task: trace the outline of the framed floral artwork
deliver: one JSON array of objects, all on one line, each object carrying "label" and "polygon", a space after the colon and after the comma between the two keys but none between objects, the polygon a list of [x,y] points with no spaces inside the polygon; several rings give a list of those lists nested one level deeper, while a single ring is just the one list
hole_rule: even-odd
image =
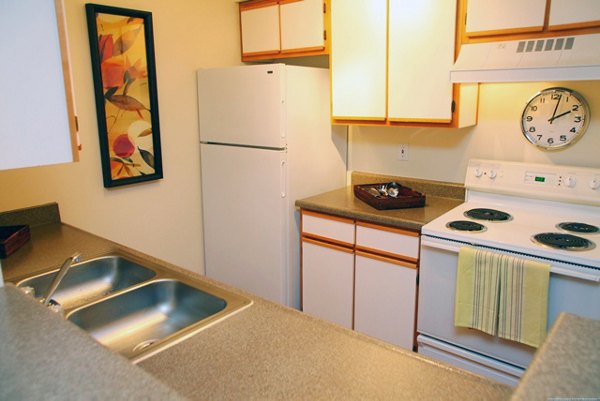
[{"label": "framed floral artwork", "polygon": [[148,12],[86,3],[86,8],[93,73],[104,187],[113,187],[163,178],[162,165],[153,37],[152,14]]}]

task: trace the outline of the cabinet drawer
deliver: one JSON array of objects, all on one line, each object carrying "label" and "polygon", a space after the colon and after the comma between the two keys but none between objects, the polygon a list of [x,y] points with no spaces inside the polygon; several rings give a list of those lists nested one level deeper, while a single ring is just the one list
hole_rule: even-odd
[{"label": "cabinet drawer", "polygon": [[311,237],[339,243],[346,245],[353,246],[355,235],[354,222],[351,220],[312,212],[302,211],[302,234],[307,235]]},{"label": "cabinet drawer", "polygon": [[379,253],[404,259],[413,261],[417,261],[419,256],[419,234],[415,232],[391,228],[372,225],[366,223],[358,222],[356,229],[356,242],[357,248],[366,251]]}]

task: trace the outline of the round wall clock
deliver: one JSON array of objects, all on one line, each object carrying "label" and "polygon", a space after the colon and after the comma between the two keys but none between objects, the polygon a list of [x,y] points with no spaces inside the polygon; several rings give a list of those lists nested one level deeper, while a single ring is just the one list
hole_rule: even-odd
[{"label": "round wall clock", "polygon": [[527,140],[538,147],[545,150],[559,150],[573,144],[584,134],[590,119],[590,112],[588,104],[580,94],[567,88],[555,87],[541,90],[529,100],[523,111],[521,119],[521,129]]}]

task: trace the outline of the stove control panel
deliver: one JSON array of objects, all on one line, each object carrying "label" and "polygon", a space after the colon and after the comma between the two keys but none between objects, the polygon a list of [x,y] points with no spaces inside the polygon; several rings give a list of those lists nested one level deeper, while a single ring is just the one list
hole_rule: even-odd
[{"label": "stove control panel", "polygon": [[563,201],[600,206],[600,169],[557,165],[548,165],[475,159],[469,161],[465,183],[465,187],[470,190]]}]

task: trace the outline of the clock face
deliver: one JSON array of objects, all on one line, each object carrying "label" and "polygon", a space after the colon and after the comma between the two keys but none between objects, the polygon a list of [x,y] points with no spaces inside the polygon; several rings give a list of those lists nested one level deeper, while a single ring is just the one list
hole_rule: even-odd
[{"label": "clock face", "polygon": [[583,135],[587,127],[590,116],[589,108],[584,98],[576,92],[565,88],[548,88],[536,94],[527,104],[523,112],[521,122],[521,128],[524,135],[531,143],[545,150],[557,150],[571,145]]}]

